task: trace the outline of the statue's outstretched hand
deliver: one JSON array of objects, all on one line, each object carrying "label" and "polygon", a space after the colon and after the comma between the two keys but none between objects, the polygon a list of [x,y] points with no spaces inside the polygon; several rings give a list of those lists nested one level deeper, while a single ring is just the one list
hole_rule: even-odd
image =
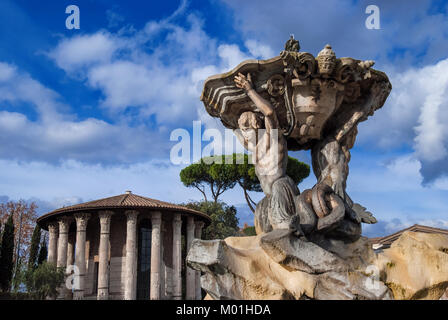
[{"label": "statue's outstretched hand", "polygon": [[247,77],[240,73],[238,73],[238,74],[234,79],[235,85],[239,88],[244,89],[246,92],[252,89],[253,88],[252,83],[250,72],[249,74],[248,72]]}]

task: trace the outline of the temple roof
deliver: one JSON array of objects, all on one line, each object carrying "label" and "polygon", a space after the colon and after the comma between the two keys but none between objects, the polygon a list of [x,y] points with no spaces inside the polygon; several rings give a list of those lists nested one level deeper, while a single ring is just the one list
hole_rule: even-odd
[{"label": "temple roof", "polygon": [[149,198],[134,194],[128,191],[124,194],[91,201],[70,206],[60,208],[45,214],[38,218],[37,223],[41,224],[50,217],[71,213],[96,210],[117,209],[137,209],[142,208],[152,210],[164,210],[188,213],[199,216],[206,220],[208,222],[210,221],[210,217],[202,212],[178,205],[154,199]]}]

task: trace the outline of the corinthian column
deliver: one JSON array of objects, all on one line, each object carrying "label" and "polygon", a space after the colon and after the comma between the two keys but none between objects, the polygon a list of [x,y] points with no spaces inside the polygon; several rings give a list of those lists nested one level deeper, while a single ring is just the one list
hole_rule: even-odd
[{"label": "corinthian column", "polygon": [[75,273],[78,273],[78,287],[74,289],[74,300],[80,300],[84,298],[85,283],[86,261],[85,253],[86,243],[86,230],[88,219],[90,218],[90,214],[84,213],[76,213],[75,216],[77,228],[76,237],[75,262],[77,269]]},{"label": "corinthian column", "polygon": [[[67,252],[67,264],[66,262],[67,268],[67,274],[69,274],[73,270],[71,266],[74,264],[74,248],[75,248],[74,244],[75,238],[74,233],[69,233],[68,237]],[[65,300],[72,300],[73,298],[72,290],[71,289],[67,289],[65,295]]]},{"label": "corinthian column", "polygon": [[166,223],[162,220],[161,224],[160,245],[160,277],[159,275],[160,283],[160,298],[158,299],[166,299],[166,277],[165,260],[164,258],[165,254],[165,246],[164,242],[166,233],[165,224]]},{"label": "corinthian column", "polygon": [[[189,300],[195,300],[196,296],[196,275],[195,270],[194,270],[189,267],[187,267],[186,282],[186,299]],[[187,248],[187,254],[195,235],[195,226],[194,219],[191,215],[187,219],[187,238],[186,242]]]},{"label": "corinthian column", "polygon": [[49,238],[49,246],[47,260],[48,262],[53,264],[56,265],[57,261],[57,251],[58,231],[58,223],[56,222],[52,222],[48,224]]},{"label": "corinthian column", "polygon": [[68,234],[70,223],[73,220],[69,217],[62,217],[58,219],[59,227],[58,247],[57,250],[57,267],[66,267],[67,259]]},{"label": "corinthian column", "polygon": [[[67,264],[67,259],[68,239],[68,235],[70,224],[73,218],[69,217],[62,217],[58,219],[59,227],[58,249],[57,250],[57,267],[66,269]],[[64,299],[66,291],[65,284],[63,284],[59,290],[58,299]]]},{"label": "corinthian column", "polygon": [[126,247],[125,282],[125,300],[135,300],[136,298],[137,269],[137,217],[139,212],[134,210],[129,210],[125,212],[127,219]]},{"label": "corinthian column", "polygon": [[110,231],[110,227],[111,217],[114,213],[111,211],[99,211],[100,225],[100,233],[99,256],[98,279],[98,287],[97,300],[108,300],[109,296],[109,265]]},{"label": "corinthian column", "polygon": [[[201,273],[200,271],[196,271],[196,299],[198,300],[202,300],[201,283],[200,281]],[[201,239],[202,234],[202,230],[204,226],[204,222],[200,221],[196,221],[195,226],[195,236],[197,239]]]},{"label": "corinthian column", "polygon": [[152,212],[151,219],[152,228],[151,251],[151,259],[150,296],[150,300],[160,300],[160,272],[161,260],[160,262],[161,250],[160,244],[161,238],[161,212]]},{"label": "corinthian column", "polygon": [[173,278],[173,296],[175,300],[182,300],[182,281],[181,274],[182,262],[181,239],[181,227],[182,225],[181,214],[175,213],[173,219]]},{"label": "corinthian column", "polygon": [[163,263],[165,271],[165,283],[164,294],[164,299],[171,300],[173,297],[173,232],[172,223],[166,222],[163,224],[165,225],[163,241],[162,240],[163,250]]}]

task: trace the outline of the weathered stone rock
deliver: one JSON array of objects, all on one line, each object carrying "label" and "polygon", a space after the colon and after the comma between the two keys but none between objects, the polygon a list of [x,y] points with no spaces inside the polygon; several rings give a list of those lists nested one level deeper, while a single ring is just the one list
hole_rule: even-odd
[{"label": "weathered stone rock", "polygon": [[390,287],[393,292],[395,299],[440,299],[446,291],[448,287],[448,237],[438,234],[431,234],[406,231],[389,248],[378,254],[378,258],[376,263],[380,271],[381,279]]},{"label": "weathered stone rock", "polygon": [[439,300],[448,300],[448,288],[442,296],[441,296]]},{"label": "weathered stone rock", "polygon": [[328,251],[309,241],[298,238],[288,230],[275,230],[260,237],[260,247],[276,262],[287,267],[297,270],[313,274],[328,272],[334,270],[342,271],[346,269],[344,261]]},{"label": "weathered stone rock", "polygon": [[[346,264],[343,259],[311,242],[293,238],[288,230],[276,230],[271,233],[252,237],[234,237],[223,240],[206,241],[202,240],[194,240],[187,257],[187,262],[190,267],[202,271],[206,274],[201,278],[201,285],[211,298],[216,299],[306,299],[385,299],[390,298],[389,289],[382,283],[371,279],[361,270],[348,270],[351,264]],[[339,250],[349,258],[348,249]],[[357,249],[364,244],[352,245]]]},{"label": "weathered stone rock", "polygon": [[335,272],[328,272],[319,277],[314,292],[314,299],[321,300],[388,300],[392,298],[390,291],[382,282],[371,278],[359,272],[343,272],[339,273]]},{"label": "weathered stone rock", "polygon": [[236,237],[211,241],[195,240],[188,254],[187,261],[190,266],[205,273],[201,279],[203,287],[211,299],[394,299],[448,299],[448,237],[442,235],[411,232],[406,232],[387,249],[378,254],[374,254],[366,237],[350,244],[342,241],[315,237],[308,242],[303,239],[294,238],[289,230],[274,230],[273,232],[253,237]]},{"label": "weathered stone rock", "polygon": [[[239,238],[229,238],[222,240],[205,241],[197,239],[193,241],[191,248],[188,253],[187,262],[190,267],[205,273],[201,278],[201,285],[212,299],[241,299],[245,300],[260,299],[273,299],[300,298],[304,292],[312,293],[312,280],[308,274],[295,271],[289,272],[282,266],[274,261],[261,249],[257,237],[243,237]],[[300,284],[300,286],[291,284]]]},{"label": "weathered stone rock", "polygon": [[364,237],[359,238],[357,241],[352,242],[336,239],[328,238],[318,234],[314,234],[309,237],[310,242],[311,241],[323,249],[334,254],[344,261],[347,270],[359,270],[364,271],[370,265],[374,264],[376,257],[374,252],[372,249],[368,239]]}]

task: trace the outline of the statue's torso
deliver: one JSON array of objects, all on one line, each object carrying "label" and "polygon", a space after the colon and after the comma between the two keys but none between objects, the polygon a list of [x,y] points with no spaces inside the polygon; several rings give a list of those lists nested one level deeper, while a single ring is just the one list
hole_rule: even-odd
[{"label": "statue's torso", "polygon": [[286,175],[286,169],[288,157],[286,141],[280,131],[276,140],[270,141],[270,136],[266,131],[260,138],[257,144],[255,152],[252,155],[253,163],[255,166],[255,172],[260,181],[261,187],[263,191],[266,195],[271,195],[272,184],[278,179]]}]

